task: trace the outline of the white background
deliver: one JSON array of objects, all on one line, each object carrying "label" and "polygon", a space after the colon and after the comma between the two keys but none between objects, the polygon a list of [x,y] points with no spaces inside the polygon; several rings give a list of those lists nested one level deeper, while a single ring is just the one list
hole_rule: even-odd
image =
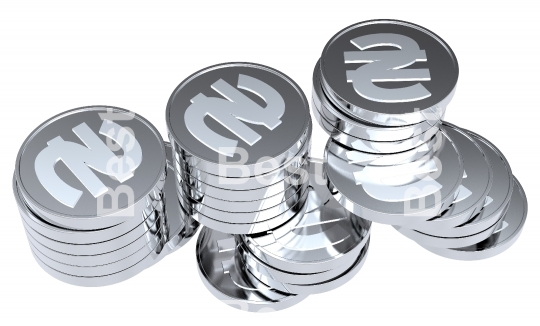
[{"label": "white background", "polygon": [[[539,266],[538,176],[539,56],[538,10],[532,6],[536,1],[307,1],[131,1],[122,3],[110,1],[2,1],[0,7],[0,92],[2,157],[0,189],[4,204],[0,276],[0,323],[5,326],[32,320],[33,324],[55,322],[59,325],[94,325],[98,323],[161,325],[227,324],[274,325],[278,323],[349,323],[488,324],[538,320]],[[337,31],[355,22],[376,18],[393,18],[406,20],[425,26],[445,39],[456,53],[460,66],[458,89],[446,115],[448,121],[481,134],[496,144],[509,160],[529,199],[529,216],[521,237],[513,247],[499,256],[485,261],[461,262],[435,256],[399,234],[390,226],[374,225],[368,261],[352,282],[332,292],[312,296],[296,306],[274,314],[258,315],[241,312],[222,304],[207,291],[197,275],[193,241],[152,268],[125,282],[104,288],[81,288],[59,282],[40,269],[32,257],[12,194],[11,181],[17,151],[28,134],[39,124],[62,111],[86,105],[104,104],[126,108],[147,117],[166,138],[165,107],[171,92],[186,76],[206,66],[225,61],[251,61],[277,68],[293,78],[310,97],[312,70],[325,44]],[[313,139],[313,156],[321,156],[327,136],[316,124]]]}]

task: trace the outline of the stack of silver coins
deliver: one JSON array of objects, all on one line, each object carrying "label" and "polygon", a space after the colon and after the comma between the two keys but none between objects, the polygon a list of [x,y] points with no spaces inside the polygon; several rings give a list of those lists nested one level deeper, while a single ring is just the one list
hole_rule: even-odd
[{"label": "stack of silver coins", "polygon": [[272,68],[250,63],[226,63],[206,68],[190,76],[177,87],[169,101],[166,114],[170,140],[173,144],[179,201],[184,211],[204,225],[197,243],[197,260],[202,281],[217,298],[238,309],[259,312],[280,310],[299,302],[310,294],[324,292],[340,286],[357,273],[364,263],[369,245],[371,223],[343,209],[331,195],[322,171],[322,162],[314,162],[309,156],[311,131],[312,127],[308,102],[300,88],[288,77]]},{"label": "stack of silver coins", "polygon": [[455,91],[459,71],[456,57],[448,45],[439,37],[423,27],[406,22],[389,20],[374,20],[351,25],[338,33],[327,43],[313,73],[312,110],[319,123],[330,136],[325,149],[325,171],[330,189],[337,201],[352,213],[372,221],[393,225],[400,232],[434,253],[453,259],[470,260],[488,258],[505,250],[517,239],[526,217],[527,201],[522,188],[513,176],[508,162],[495,146],[480,136],[443,121],[445,110]]},{"label": "stack of silver coins", "polygon": [[[172,147],[165,145],[157,130],[145,119],[129,111],[113,107],[95,106],[75,109],[60,114],[50,119],[34,130],[25,141],[18,153],[13,181],[13,189],[31,250],[38,264],[52,276],[67,283],[82,286],[102,286],[119,282],[132,277],[183,245],[195,232],[198,224],[188,216],[183,215],[177,203],[174,173],[170,173],[173,177],[167,177],[168,166],[166,152],[172,158]],[[172,204],[166,201],[164,192],[171,192]]]}]

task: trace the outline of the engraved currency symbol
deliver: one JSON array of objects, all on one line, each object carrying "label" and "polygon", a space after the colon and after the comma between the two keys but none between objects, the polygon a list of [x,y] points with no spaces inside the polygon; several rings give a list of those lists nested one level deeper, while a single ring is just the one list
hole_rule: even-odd
[{"label": "engraved currency symbol", "polygon": [[240,74],[238,78],[237,88],[246,90],[262,98],[266,103],[266,107],[263,108],[240,91],[221,79],[210,86],[213,89],[225,98],[207,97],[200,93],[191,100],[191,105],[187,108],[184,117],[187,128],[195,138],[218,153],[231,157],[234,155],[238,141],[223,136],[210,129],[204,122],[205,116],[210,116],[249,145],[252,146],[261,139],[260,135],[243,123],[244,122],[259,125],[263,125],[272,131],[281,124],[281,119],[285,110],[285,103],[281,95],[273,88],[267,84],[255,78]]},{"label": "engraved currency symbol", "polygon": [[135,169],[139,166],[142,160],[142,153],[140,145],[132,133],[112,121],[104,120],[99,131],[100,134],[112,139],[123,148],[124,153],[123,157],[117,157],[89,127],[86,123],[82,123],[72,129],[86,146],[64,140],[59,136],[47,142],[47,146],[36,157],[34,167],[38,179],[43,186],[53,197],[66,206],[74,208],[83,192],[66,184],[55,172],[55,164],[61,160],[95,198],[108,192],[108,187],[93,173],[91,169],[110,176],[122,183],[131,178]]},{"label": "engraved currency symbol", "polygon": [[[397,103],[419,101],[432,95],[421,83],[401,88],[382,88],[375,84],[381,82],[431,81],[429,69],[402,69],[420,61],[427,61],[426,52],[420,49],[418,43],[407,36],[390,33],[381,33],[361,36],[350,41],[362,51],[348,51],[344,53],[345,63],[366,63],[355,70],[346,71],[347,82],[352,83],[355,90],[359,95],[369,100],[386,103]],[[393,47],[399,49],[399,51],[394,50],[368,51],[369,49],[378,47]]]}]

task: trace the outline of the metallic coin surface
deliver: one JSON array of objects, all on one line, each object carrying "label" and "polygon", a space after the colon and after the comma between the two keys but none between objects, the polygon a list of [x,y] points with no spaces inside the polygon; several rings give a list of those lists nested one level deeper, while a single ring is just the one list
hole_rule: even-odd
[{"label": "metallic coin surface", "polygon": [[[394,142],[407,140],[410,145],[409,149],[418,146],[421,141],[431,138],[435,133],[440,124],[438,123],[432,124],[425,121],[413,125],[393,127],[373,124],[366,121],[359,120],[346,111],[335,106],[327,97],[322,88],[320,76],[320,66],[317,62],[313,75],[312,107],[312,111],[317,120],[326,132],[336,139],[340,139],[349,138],[380,142]],[[352,139],[349,143],[353,143]],[[346,142],[342,144],[348,145]]]},{"label": "metallic coin surface", "polygon": [[459,70],[456,57],[448,45],[439,37],[423,27],[407,22],[391,20],[373,20],[358,23],[350,26],[337,33],[327,44],[323,51],[320,62],[323,85],[329,96],[339,106],[345,108],[360,119],[380,125],[393,126],[403,126],[427,121],[436,122],[440,120],[448,103],[452,97],[456,86]]},{"label": "metallic coin surface", "polygon": [[292,273],[319,273],[339,267],[351,255],[351,251],[357,247],[363,247],[368,240],[371,226],[371,222],[358,217],[346,210],[333,198],[328,189],[323,175],[315,178],[315,171],[322,170],[322,162],[311,161],[310,186],[305,212],[301,215],[297,215],[285,224],[267,233],[242,236],[243,241],[253,255],[266,264],[280,270]]},{"label": "metallic coin surface", "polygon": [[325,151],[326,162],[324,164],[330,190],[341,205],[354,214],[379,223],[405,226],[423,222],[436,216],[448,208],[457,196],[457,190],[461,183],[464,171],[462,157],[455,145],[445,132],[441,131],[442,136],[439,142],[431,149],[424,146],[404,153],[384,155],[372,155],[343,148],[330,139],[327,144]]},{"label": "metallic coin surface", "polygon": [[363,248],[360,253],[352,266],[351,266],[336,277],[320,283],[310,284],[295,284],[281,283],[263,273],[259,273],[258,271],[252,269],[248,269],[248,277],[254,278],[279,290],[286,293],[297,294],[307,294],[305,295],[317,294],[333,290],[345,284],[357,274],[363,266],[366,260],[369,246],[369,239]]},{"label": "metallic coin surface", "polygon": [[[295,155],[309,136],[311,121],[307,99],[299,87],[289,78],[275,69],[252,63],[225,63],[203,69],[190,76],[177,87],[169,99],[166,112],[167,126],[176,151],[190,165],[208,173],[230,177],[243,177],[261,174],[286,161]],[[230,169],[226,175],[220,170],[229,165],[244,166],[246,170]]]},{"label": "metallic coin surface", "polygon": [[168,254],[180,248],[188,242],[196,233],[199,227],[199,223],[184,212],[180,206],[178,199],[177,186],[174,169],[172,147],[170,143],[165,142],[166,155],[167,159],[167,177],[164,185],[163,192],[165,203],[164,216],[166,220],[164,224],[167,229],[163,231],[167,244],[163,250]]},{"label": "metallic coin surface", "polygon": [[275,290],[271,287],[253,279],[248,279],[242,267],[236,263],[236,241],[233,235],[223,233],[204,227],[199,234],[196,251],[199,274],[204,284],[213,295],[224,303],[241,310],[255,312],[270,312],[284,309],[293,306],[308,296],[287,294]]},{"label": "metallic coin surface", "polygon": [[[485,199],[482,210],[468,221],[456,227],[450,228],[440,228],[436,230],[426,229],[421,232],[431,235],[449,238],[458,238],[471,236],[485,231],[490,228],[500,220],[508,206],[512,195],[514,186],[512,172],[511,168],[507,160],[504,156],[494,145],[484,138],[467,130],[467,132],[482,149],[485,154],[490,161],[493,173],[493,182],[489,192]],[[469,176],[463,180],[464,183]]]},{"label": "metallic coin surface", "polygon": [[458,191],[458,195],[450,207],[443,214],[428,221],[410,227],[418,231],[437,236],[441,234],[438,231],[445,229],[452,228],[464,224],[480,212],[484,207],[486,202],[486,198],[491,189],[494,178],[490,160],[481,147],[467,132],[452,124],[444,122],[442,127],[458,148],[463,157],[465,174]]},{"label": "metallic coin surface", "polygon": [[[126,236],[117,241],[113,242],[112,248],[116,248],[121,247],[130,243],[137,237],[144,234],[155,221],[155,214],[146,214],[146,219],[140,219],[134,218],[122,223],[109,228],[94,230],[75,230],[63,228],[49,223],[30,211],[23,199],[16,182],[15,176],[13,179],[13,191],[16,199],[20,214],[26,225],[39,234],[51,240],[64,243],[86,245],[96,243],[109,241],[124,235],[131,235],[131,238]],[[149,212],[154,212],[156,208],[161,206],[160,199],[153,202],[151,206],[155,207]],[[171,177],[174,178],[174,172]]]},{"label": "metallic coin surface", "polygon": [[503,252],[512,246],[519,237],[525,223],[528,211],[528,205],[526,196],[524,191],[518,180],[514,178],[514,189],[512,193],[512,197],[507,211],[496,229],[490,237],[478,243],[466,247],[449,249],[445,248],[424,247],[428,250],[438,255],[448,258],[459,260],[477,260],[486,259],[497,255]]},{"label": "metallic coin surface", "polygon": [[140,218],[141,213],[147,206],[147,201],[161,195],[155,193],[155,189],[165,173],[165,152],[162,138],[154,127],[142,117],[123,109],[103,106],[95,106],[71,110],[53,117],[34,130],[21,147],[17,157],[15,173],[17,184],[26,203],[35,213],[52,224],[72,229],[85,230],[93,230],[111,227],[134,218]]},{"label": "metallic coin surface", "polygon": [[[239,178],[230,178],[217,176],[202,172],[198,169],[190,168],[186,162],[175,161],[175,165],[176,171],[181,171],[178,175],[178,179],[184,180],[193,188],[200,191],[205,187],[218,188],[214,190],[211,190],[214,198],[220,199],[232,191],[247,191],[267,189],[273,186],[292,184],[289,179],[294,176],[296,171],[307,164],[307,158],[309,157],[311,142],[309,141],[304,144],[302,149],[290,160],[282,166],[270,172],[253,177]],[[265,198],[263,197],[257,197],[257,200]],[[245,198],[238,201],[248,201]],[[256,198],[252,196],[249,198]]]},{"label": "metallic coin surface", "polygon": [[233,214],[223,214],[217,212],[211,217],[199,212],[197,206],[185,200],[181,192],[179,192],[179,197],[181,206],[187,214],[191,216],[200,223],[210,228],[217,230],[225,231],[232,234],[248,234],[265,232],[278,227],[286,222],[298,214],[302,214],[309,191],[304,191],[300,197],[296,197],[290,204],[288,209],[280,211],[276,216],[264,216],[264,214],[251,213],[251,214],[246,213],[242,216],[236,216],[241,213]]}]

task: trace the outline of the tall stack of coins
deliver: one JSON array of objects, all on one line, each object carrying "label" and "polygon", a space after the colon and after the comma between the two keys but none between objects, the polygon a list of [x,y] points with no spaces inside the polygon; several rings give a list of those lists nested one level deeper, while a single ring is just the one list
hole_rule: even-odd
[{"label": "tall stack of coins", "polygon": [[284,223],[300,211],[307,198],[306,183],[299,182],[301,168],[306,166],[309,153],[312,128],[308,102],[300,88],[289,78],[276,70],[260,65],[245,63],[227,63],[206,68],[192,75],[182,82],[171,95],[166,112],[168,130],[174,150],[176,173],[180,201],[187,213],[206,226],[229,234],[248,234],[268,231]]},{"label": "tall stack of coins", "polygon": [[374,20],[351,25],[338,33],[327,43],[313,73],[312,111],[320,125],[331,136],[325,148],[325,170],[333,196],[349,211],[365,219],[394,226],[398,231],[432,252],[450,258],[468,260],[487,258],[503,251],[516,240],[526,217],[527,203],[523,190],[512,174],[509,164],[497,148],[480,136],[443,121],[445,110],[455,91],[459,72],[457,60],[452,50],[441,38],[423,27],[406,22],[389,20]]},{"label": "tall stack of coins", "polygon": [[[21,147],[17,158],[13,186],[14,192],[33,255],[41,267],[52,276],[67,283],[83,286],[102,286],[122,281],[133,276],[185,243],[193,234],[197,225],[188,215],[179,215],[181,211],[174,208],[175,200],[169,204],[164,197],[164,188],[172,188],[172,198],[176,198],[175,180],[167,177],[167,161],[165,144],[156,129],[145,119],[129,111],[111,107],[95,106],[71,110],[53,117],[34,130]],[[169,155],[173,156],[169,146]]]},{"label": "tall stack of coins", "polygon": [[272,68],[250,63],[227,63],[206,68],[190,76],[177,87],[169,101],[166,114],[169,133],[174,149],[179,202],[186,213],[205,225],[198,239],[197,254],[200,275],[203,282],[214,295],[235,308],[252,311],[266,311],[283,309],[300,301],[308,295],[330,290],[344,283],[359,271],[367,254],[371,223],[343,209],[331,196],[322,172],[322,163],[313,163],[309,157],[311,130],[312,126],[307,99],[301,90],[290,78]]}]

